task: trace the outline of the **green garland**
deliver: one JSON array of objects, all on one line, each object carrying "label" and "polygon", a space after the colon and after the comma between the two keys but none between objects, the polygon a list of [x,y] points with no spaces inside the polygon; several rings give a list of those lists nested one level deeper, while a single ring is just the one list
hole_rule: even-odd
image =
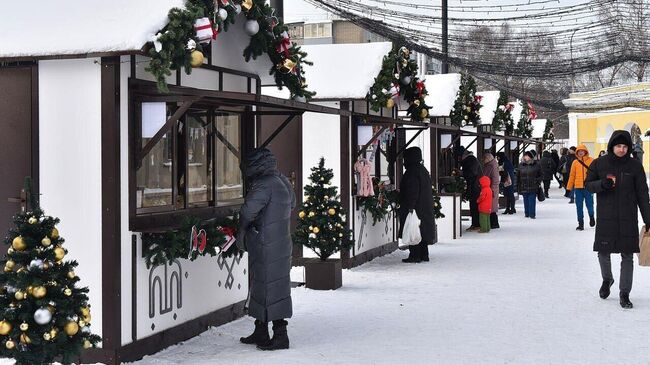
[{"label": "green garland", "polygon": [[446,216],[442,213],[441,198],[438,192],[435,187],[432,187],[433,198],[434,218],[437,219],[443,218]]},{"label": "green garland", "polygon": [[383,59],[382,68],[375,80],[368,93],[366,98],[372,110],[377,111],[385,107],[392,109],[395,103],[394,97],[401,95],[403,99],[409,103],[409,107],[406,111],[412,121],[421,122],[428,122],[429,118],[429,110],[431,107],[426,104],[425,99],[427,92],[424,81],[418,78],[418,69],[417,62],[410,58],[410,51],[405,47],[401,47],[399,50],[394,47]]},{"label": "green garland", "polygon": [[[162,232],[151,233],[149,232],[142,233],[143,253],[148,268],[154,266],[169,264],[176,259],[189,259],[194,262],[199,256],[209,255],[213,257],[219,254],[219,247],[226,242],[226,236],[220,228],[229,228],[232,232],[232,237],[236,236],[236,231],[238,227],[238,214],[234,214],[233,216],[224,218],[205,221],[195,217],[188,217],[183,220],[179,229]],[[206,246],[202,254],[195,250],[191,251],[190,244],[192,227],[196,227],[197,230],[204,230],[206,234]],[[220,255],[227,257],[237,254],[241,255],[242,253],[234,243],[229,249]]]},{"label": "green garland", "polygon": [[[194,23],[198,18],[207,17],[215,19],[214,30],[228,32],[229,25],[235,23],[235,18],[242,6],[241,1],[235,4],[233,0],[223,0],[221,10],[227,11],[227,17],[222,20],[218,15],[219,11],[212,0],[186,0],[184,9],[174,8],[169,11],[167,25],[157,35],[155,41],[148,42],[148,55],[151,60],[146,70],[156,77],[158,88],[161,92],[168,92],[166,78],[172,74],[172,70],[184,69],[187,74],[191,74],[192,47],[196,47],[196,51],[203,52],[203,47],[196,38]],[[316,93],[307,90],[302,64],[312,64],[305,59],[307,55],[294,42],[289,45],[288,28],[273,16],[274,10],[262,0],[245,0],[244,12],[248,20],[256,21],[261,29],[251,37],[249,45],[245,48],[244,55],[246,62],[264,53],[268,54],[273,64],[269,73],[274,76],[278,88],[287,87],[295,100],[305,101],[311,99]],[[286,51],[281,47],[286,46]]]},{"label": "green garland", "polygon": [[372,178],[375,195],[367,197],[357,197],[358,204],[362,209],[364,214],[370,214],[373,221],[373,226],[384,219],[388,215],[391,210],[396,210],[398,207],[398,194],[396,190],[392,189],[388,189],[380,179],[376,177]]},{"label": "green garland", "polygon": [[500,131],[505,130],[505,135],[511,135],[514,130],[514,123],[512,115],[512,111],[513,105],[508,103],[508,93],[501,90],[492,124],[493,131]]},{"label": "green garland", "polygon": [[515,130],[515,134],[520,137],[525,138],[532,138],[533,127],[531,122],[536,116],[534,109],[531,109],[529,103],[524,101],[525,102],[521,102],[522,106],[522,110],[519,121]]},{"label": "green garland", "polygon": [[466,193],[467,189],[467,184],[463,176],[461,171],[456,168],[452,170],[452,177],[454,177],[454,181],[448,184],[444,187],[444,191],[448,193],[458,193],[462,195],[463,201],[467,201]]},{"label": "green garland", "polygon": [[554,135],[552,132],[553,126],[554,126],[553,122],[549,119],[548,119],[545,125],[545,129],[544,131],[543,138],[542,136],[543,141],[552,142],[554,141]]},{"label": "green garland", "polygon": [[472,76],[464,72],[461,76],[461,82],[454,105],[454,107],[450,114],[451,121],[453,125],[460,127],[471,125],[475,127],[480,123],[480,117],[478,113],[482,106],[481,104],[482,96],[476,95],[477,87],[476,83]]}]

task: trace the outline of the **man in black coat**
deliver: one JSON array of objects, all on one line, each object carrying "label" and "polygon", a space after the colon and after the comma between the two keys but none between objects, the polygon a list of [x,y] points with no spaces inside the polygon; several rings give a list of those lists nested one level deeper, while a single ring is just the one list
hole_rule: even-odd
[{"label": "man in black coat", "polygon": [[[566,187],[567,182],[568,182],[572,164],[576,159],[576,146],[571,146],[567,152],[565,162],[563,168],[563,179]],[[567,190],[564,196],[570,198],[569,205],[574,203],[574,190]]]},{"label": "man in black coat", "polygon": [[557,169],[559,168],[560,164],[560,158],[557,150],[553,149],[552,151],[551,149],[551,158],[552,158],[554,162],[556,167],[556,171],[554,171],[553,176],[556,180],[558,183],[559,187],[562,187],[562,182],[558,176],[557,173]]},{"label": "man in black coat", "polygon": [[470,231],[472,230],[477,231],[480,230],[478,206],[477,200],[480,194],[481,189],[478,179],[483,176],[482,167],[478,160],[471,151],[465,150],[462,153],[461,167],[463,176],[466,182],[467,189],[466,192],[466,197],[469,202],[471,217],[471,226],[466,230]]},{"label": "man in black coat", "polygon": [[[248,309],[248,314],[255,318],[255,329],[252,335],[239,339],[244,344],[256,344],[259,349],[265,350],[288,349],[289,345],[286,319],[292,316],[291,286],[290,277],[292,250],[292,241],[290,233],[290,224],[291,212],[295,207],[296,201],[294,192],[289,180],[278,171],[276,158],[267,148],[254,150],[248,157],[243,172],[250,186],[240,211],[240,224],[237,236],[237,246],[249,253],[249,267],[250,283]],[[273,339],[269,338],[268,321],[273,321]]]},{"label": "man in black coat", "polygon": [[554,161],[550,152],[545,150],[542,154],[542,160],[541,158],[540,163],[542,170],[542,177],[544,188],[544,193],[546,198],[549,198],[549,193],[550,185],[557,167],[556,163]]},{"label": "man in black coat", "polygon": [[636,209],[639,209],[647,229],[650,218],[650,201],[644,168],[638,160],[630,157],[632,150],[632,140],[628,131],[618,130],[613,132],[608,145],[608,154],[595,160],[590,166],[587,174],[586,183],[587,190],[597,194],[597,221],[594,245],[593,250],[597,251],[603,280],[599,293],[600,297],[605,299],[609,296],[614,280],[611,269],[610,253],[620,253],[622,258],[619,291],[620,305],[624,308],[632,308],[633,306],[629,299],[629,294],[632,288],[633,276],[633,254],[639,252],[638,214]]},{"label": "man in black coat", "polygon": [[422,239],[420,243],[409,247],[409,257],[401,261],[411,263],[417,263],[423,261],[429,261],[428,245],[433,243],[435,226],[434,217],[432,183],[430,175],[428,171],[423,165],[422,153],[420,148],[416,147],[412,147],[404,150],[404,165],[406,170],[400,183],[399,200],[400,206],[399,210],[400,222],[400,237],[407,217],[410,212],[415,211],[420,221],[420,231]]}]

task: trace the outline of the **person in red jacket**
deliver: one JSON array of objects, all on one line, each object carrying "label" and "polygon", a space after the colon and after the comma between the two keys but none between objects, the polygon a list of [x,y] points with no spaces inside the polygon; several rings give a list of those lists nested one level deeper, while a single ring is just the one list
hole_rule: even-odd
[{"label": "person in red jacket", "polygon": [[477,200],[479,213],[480,233],[485,233],[489,232],[491,227],[490,216],[492,209],[492,197],[491,182],[490,178],[486,176],[482,176],[479,181],[481,188],[480,194]]}]

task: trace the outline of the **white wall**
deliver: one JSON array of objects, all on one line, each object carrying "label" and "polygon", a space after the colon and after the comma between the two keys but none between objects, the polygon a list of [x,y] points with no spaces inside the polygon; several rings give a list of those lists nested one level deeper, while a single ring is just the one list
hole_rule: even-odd
[{"label": "white wall", "polygon": [[[418,136],[408,147],[419,147],[422,151],[424,163],[423,163],[427,170],[431,173],[431,141],[430,128],[428,128],[418,135]],[[407,143],[418,131],[414,130],[407,130],[405,134],[406,139]]]},{"label": "white wall", "polygon": [[570,113],[568,114],[569,126],[569,136],[568,145],[571,146],[577,146],[578,144],[578,131],[577,116],[579,116],[575,113]]},{"label": "white wall", "polygon": [[79,286],[89,286],[89,301],[94,318],[91,328],[93,333],[102,335],[102,259],[101,254],[102,240],[101,191],[102,187],[101,168],[101,81],[99,59],[86,59],[39,61],[39,124],[40,144],[39,148],[41,203],[46,213],[60,218],[59,231],[66,241],[64,246],[69,252],[66,259],[79,261],[79,265],[76,271],[81,280]]},{"label": "white wall", "polygon": [[129,223],[129,213],[128,215],[129,203],[129,167],[128,158],[129,152],[128,145],[128,78],[130,75],[130,57],[124,55],[121,59],[120,82],[120,102],[121,106],[120,121],[120,167],[121,204],[120,204],[122,213],[120,222],[121,226],[121,335],[121,341],[123,345],[132,342],[131,336],[132,322],[132,292],[131,288],[132,274],[133,269],[131,256],[132,250],[132,242],[130,233],[128,229]]}]

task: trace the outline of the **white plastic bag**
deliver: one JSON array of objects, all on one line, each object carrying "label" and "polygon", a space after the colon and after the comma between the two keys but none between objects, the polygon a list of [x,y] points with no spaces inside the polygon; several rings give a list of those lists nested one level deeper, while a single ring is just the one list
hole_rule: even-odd
[{"label": "white plastic bag", "polygon": [[407,217],[403,228],[401,240],[400,239],[399,244],[400,248],[405,248],[411,245],[416,245],[421,242],[420,221],[414,210],[413,212],[409,213]]}]

